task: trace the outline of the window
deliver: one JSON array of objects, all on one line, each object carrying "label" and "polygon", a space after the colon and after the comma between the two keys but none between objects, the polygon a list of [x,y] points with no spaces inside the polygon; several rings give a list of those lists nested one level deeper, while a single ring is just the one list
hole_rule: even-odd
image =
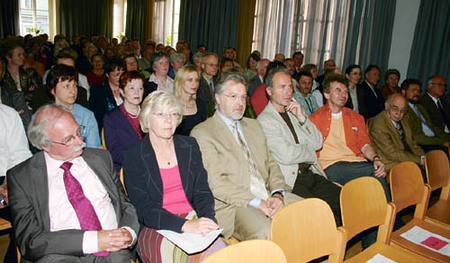
[{"label": "window", "polygon": [[23,35],[30,34],[35,35],[45,33],[49,33],[49,23],[48,0],[20,0],[20,16],[19,20],[20,28],[20,34]]},{"label": "window", "polygon": [[155,0],[154,8],[153,21],[153,31],[152,40],[157,43],[161,43],[175,47],[178,40],[178,28],[179,22],[180,4],[180,0]]}]

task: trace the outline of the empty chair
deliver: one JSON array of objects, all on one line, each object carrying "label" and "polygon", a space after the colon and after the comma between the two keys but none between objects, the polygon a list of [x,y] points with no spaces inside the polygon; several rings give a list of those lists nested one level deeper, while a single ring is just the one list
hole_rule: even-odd
[{"label": "empty chair", "polygon": [[286,258],[281,249],[278,245],[271,241],[265,240],[250,240],[226,247],[214,253],[205,259],[202,263],[227,263],[231,262],[236,263],[272,263],[276,262],[285,263],[287,262]]},{"label": "empty chair", "polygon": [[279,245],[285,254],[288,262],[307,262],[325,256],[329,256],[328,262],[342,262],[345,253],[346,239],[345,232],[340,228],[336,228],[336,225],[333,214],[329,206],[325,201],[315,198],[308,198],[288,205],[280,210],[273,219],[271,227],[271,239],[278,245]]},{"label": "empty chair", "polygon": [[418,244],[412,242],[401,236],[401,235],[414,227],[418,227],[425,230],[443,237],[450,240],[450,231],[442,226],[424,221],[425,216],[430,196],[431,188],[428,184],[424,184],[420,169],[415,163],[409,162],[403,162],[394,166],[390,172],[392,201],[395,206],[395,214],[410,206],[416,205],[415,211],[413,219],[400,229],[391,234],[391,245],[412,251],[435,261],[442,262],[450,262],[450,257],[442,254]]},{"label": "empty chair", "polygon": [[439,201],[429,208],[426,214],[425,220],[431,222],[440,224],[444,227],[450,228],[450,201],[449,197],[450,187],[450,174],[449,161],[447,155],[442,151],[438,150],[434,150],[428,152],[425,156],[425,164],[427,179],[432,191],[442,188],[440,196]]},{"label": "empty chair", "polygon": [[365,262],[378,254],[397,262],[429,262],[430,260],[418,255],[399,248],[395,248],[389,245],[389,237],[391,233],[395,217],[394,214],[394,206],[387,202],[384,190],[377,179],[370,177],[362,177],[351,181],[344,185],[341,191],[341,208],[343,227],[347,234],[347,238],[350,239],[361,232],[372,227],[378,226],[378,232],[377,241],[369,247],[357,255],[349,259],[348,262]]}]

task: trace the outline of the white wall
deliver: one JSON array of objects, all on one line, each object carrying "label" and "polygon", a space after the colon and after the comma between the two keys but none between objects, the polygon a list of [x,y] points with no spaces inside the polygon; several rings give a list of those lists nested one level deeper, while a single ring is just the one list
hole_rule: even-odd
[{"label": "white wall", "polygon": [[392,40],[389,61],[389,68],[394,68],[399,70],[401,74],[401,78],[400,82],[406,78],[406,75],[410,58],[410,54],[413,40],[416,23],[420,4],[420,0],[397,0],[394,22]]}]

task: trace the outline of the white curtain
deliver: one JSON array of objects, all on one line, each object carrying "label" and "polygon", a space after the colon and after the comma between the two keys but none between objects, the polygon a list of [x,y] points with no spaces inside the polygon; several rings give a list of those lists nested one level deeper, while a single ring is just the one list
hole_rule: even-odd
[{"label": "white curtain", "polygon": [[154,8],[152,28],[152,39],[157,43],[162,43],[165,45],[170,45],[174,47],[178,39],[178,21],[180,4],[180,0],[155,0],[154,4]]}]

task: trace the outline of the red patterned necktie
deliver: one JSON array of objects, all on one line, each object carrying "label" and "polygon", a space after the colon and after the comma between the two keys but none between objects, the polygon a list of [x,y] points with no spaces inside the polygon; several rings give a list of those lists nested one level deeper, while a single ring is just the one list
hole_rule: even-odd
[{"label": "red patterned necktie", "polygon": [[[103,229],[97,215],[90,201],[87,199],[79,182],[71,173],[70,170],[72,163],[70,162],[65,162],[59,167],[64,170],[64,181],[67,194],[68,198],[74,209],[78,218],[82,230],[98,231]],[[109,252],[99,252],[92,254],[95,256],[99,256],[104,257],[109,256]]]}]

